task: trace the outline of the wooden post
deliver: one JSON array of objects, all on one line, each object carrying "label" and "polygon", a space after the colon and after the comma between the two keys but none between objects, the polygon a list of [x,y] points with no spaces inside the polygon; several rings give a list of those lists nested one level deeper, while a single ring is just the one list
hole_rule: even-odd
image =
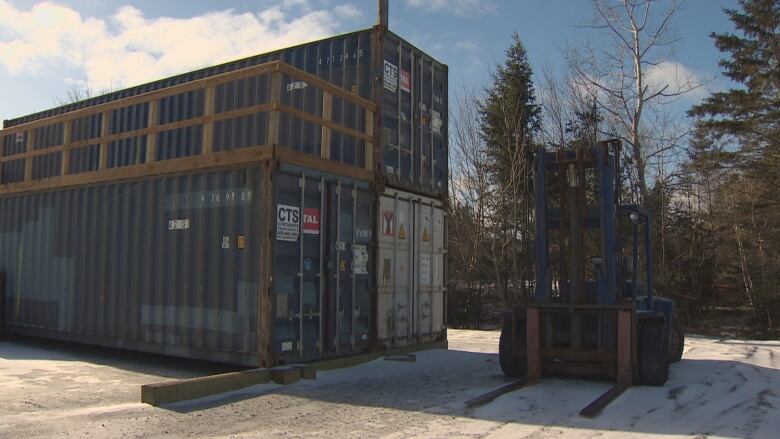
[{"label": "wooden post", "polygon": [[[331,129],[323,124],[321,132],[321,157],[325,159],[330,159],[331,135]],[[326,91],[323,91],[323,101],[322,118],[327,121],[332,121],[332,104],[333,96]]]},{"label": "wooden post", "polygon": [[109,120],[111,112],[107,111],[102,113],[101,137],[102,139],[100,144],[99,157],[99,165],[98,169],[103,170],[107,168],[108,154],[108,143],[105,139],[109,136]]},{"label": "wooden post", "polygon": [[633,318],[631,310],[627,309],[618,310],[617,339],[617,383],[631,386],[632,378],[632,334],[633,330],[632,325]]},{"label": "wooden post", "polygon": [[281,82],[281,74],[278,70],[271,73],[271,90],[270,102],[272,106],[272,110],[269,112],[268,125],[268,139],[267,143],[273,146],[279,145],[279,123],[280,119],[279,114],[279,109],[282,83]]},{"label": "wooden post", "polygon": [[[213,121],[207,120],[203,127],[202,154],[208,154],[212,152],[213,140]],[[214,115],[214,102],[215,88],[212,86],[205,89],[204,116],[208,117]]]},{"label": "wooden post", "polygon": [[62,176],[67,175],[69,171],[70,155],[70,150],[68,147],[71,141],[72,126],[73,120],[68,120],[64,122],[64,133],[63,140],[61,164],[61,168],[60,175]]},{"label": "wooden post", "polygon": [[271,280],[274,238],[272,234],[275,211],[273,204],[273,183],[274,161],[273,159],[264,161],[265,165],[262,169],[262,175],[260,179],[261,205],[264,207],[261,220],[261,235],[258,290],[257,331],[257,349],[259,362],[258,366],[265,368],[274,366],[271,348],[272,314],[272,297]]},{"label": "wooden post", "polygon": [[[365,147],[365,169],[374,172],[374,150],[375,144],[372,142],[366,142]],[[365,111],[366,125],[366,129],[365,133],[370,137],[374,138],[374,112],[367,110]]]},{"label": "wooden post", "polygon": [[[33,163],[34,157],[29,156],[25,158],[25,164],[24,181],[31,181],[32,177]],[[36,129],[29,129],[28,134],[26,145],[26,152],[32,152],[34,148],[34,143],[36,135]]]},{"label": "wooden post", "polygon": [[527,307],[527,319],[526,323],[527,335],[526,355],[527,361],[527,382],[534,383],[539,381],[541,376],[541,369],[540,336],[539,331],[540,327],[539,316],[539,309],[535,307]]},{"label": "wooden post", "polygon": [[158,105],[159,99],[154,98],[149,103],[148,127],[151,131],[147,134],[146,153],[145,163],[154,162],[156,159],[156,141],[157,135],[154,129],[157,124]]},{"label": "wooden post", "polygon": [[[9,134],[0,138],[2,141],[2,143],[0,143],[0,158],[4,157],[5,149],[6,142],[10,135],[11,136],[16,136],[16,134]],[[3,173],[4,163],[6,162],[0,161],[0,184],[4,183],[3,182]],[[1,325],[0,328],[2,328]],[[1,309],[1,304],[0,307]]]}]

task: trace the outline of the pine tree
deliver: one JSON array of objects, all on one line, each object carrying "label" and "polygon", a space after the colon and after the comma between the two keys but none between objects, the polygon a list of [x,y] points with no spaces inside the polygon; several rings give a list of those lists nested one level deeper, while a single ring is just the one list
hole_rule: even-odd
[{"label": "pine tree", "polygon": [[517,32],[513,36],[513,43],[507,51],[504,65],[498,66],[492,77],[492,86],[486,90],[487,96],[480,109],[482,133],[490,151],[495,184],[507,183],[511,178],[511,167],[509,163],[516,160],[517,155],[533,154],[533,137],[541,127],[541,110],[536,101],[532,69],[529,63],[526,50]]},{"label": "pine tree", "polygon": [[753,165],[760,164],[779,165],[780,147],[780,4],[777,0],[739,0],[742,10],[728,9],[724,11],[742,35],[728,33],[712,34],[717,48],[729,57],[719,61],[724,75],[743,86],[726,91],[714,93],[701,104],[692,108],[689,114],[699,117],[698,128],[717,138],[729,137],[739,143],[743,164]]},{"label": "pine tree", "polygon": [[505,302],[513,302],[517,297],[514,293],[526,294],[533,277],[532,192],[534,139],[541,127],[541,110],[536,101],[532,71],[525,48],[519,37],[515,32],[512,44],[506,52],[506,59],[503,65],[498,65],[492,77],[492,86],[485,90],[486,98],[481,102],[479,110],[481,133],[485,142],[488,159],[488,170],[492,191],[493,234],[495,259],[495,276],[496,286],[503,290]]}]

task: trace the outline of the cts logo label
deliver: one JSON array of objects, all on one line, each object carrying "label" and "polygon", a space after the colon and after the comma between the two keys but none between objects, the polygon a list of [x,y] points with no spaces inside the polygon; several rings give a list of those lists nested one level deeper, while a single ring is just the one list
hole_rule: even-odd
[{"label": "cts logo label", "polygon": [[280,204],[277,204],[276,239],[282,241],[297,241],[300,228],[300,211],[299,207]]},{"label": "cts logo label", "polygon": [[394,93],[397,91],[398,85],[398,67],[391,63],[386,60],[384,62],[384,72],[383,83],[385,88]]}]

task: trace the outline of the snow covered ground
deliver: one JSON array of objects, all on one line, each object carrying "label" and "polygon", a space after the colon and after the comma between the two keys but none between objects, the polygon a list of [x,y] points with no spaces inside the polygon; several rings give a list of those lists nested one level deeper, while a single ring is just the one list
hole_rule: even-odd
[{"label": "snow covered ground", "polygon": [[689,337],[683,361],[672,366],[669,382],[662,388],[632,387],[592,420],[580,417],[577,412],[610,387],[609,383],[545,378],[540,384],[507,394],[487,405],[469,411],[463,401],[506,383],[497,363],[497,332],[450,330],[450,351],[434,350],[417,353],[417,363],[379,360],[348,369],[320,373],[316,381],[304,381],[285,387],[267,384],[215,397],[158,408],[140,404],[140,384],[213,372],[184,362],[142,356],[84,353],[75,348],[53,349],[51,344],[0,342],[0,437],[281,437],[533,437],[660,437],[679,436],[780,438],[780,342],[761,342]]}]

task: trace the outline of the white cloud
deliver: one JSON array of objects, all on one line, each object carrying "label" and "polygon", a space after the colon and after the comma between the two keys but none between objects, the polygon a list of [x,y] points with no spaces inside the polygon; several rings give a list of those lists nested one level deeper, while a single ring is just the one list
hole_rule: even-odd
[{"label": "white cloud", "polygon": [[406,0],[408,5],[413,7],[417,7],[433,11],[439,11],[444,10],[453,12],[457,15],[464,16],[468,16],[476,14],[495,14],[497,9],[494,0]]},{"label": "white cloud", "polygon": [[[255,13],[237,13],[232,10],[217,11],[189,18],[162,17],[151,19],[144,17],[143,12],[132,6],[122,6],[108,19],[84,17],[76,10],[51,2],[38,3],[28,10],[17,9],[6,0],[0,0],[0,66],[15,75],[65,67],[83,70],[85,80],[97,89],[119,85],[130,86],[217,63],[329,36],[340,31],[343,24],[359,16],[360,12],[352,6],[342,5],[325,10],[312,10],[306,0],[286,0],[283,4]],[[292,15],[291,8],[299,11]]]},{"label": "white cloud", "polygon": [[694,100],[699,100],[707,95],[707,91],[702,87],[703,81],[696,72],[681,63],[673,61],[666,61],[647,68],[645,77],[648,83],[649,89],[652,93],[663,89],[665,94],[676,94],[684,92],[682,97]]},{"label": "white cloud", "polygon": [[464,40],[456,43],[455,46],[456,48],[468,51],[476,51],[479,47],[479,45],[475,42],[471,40]]}]

